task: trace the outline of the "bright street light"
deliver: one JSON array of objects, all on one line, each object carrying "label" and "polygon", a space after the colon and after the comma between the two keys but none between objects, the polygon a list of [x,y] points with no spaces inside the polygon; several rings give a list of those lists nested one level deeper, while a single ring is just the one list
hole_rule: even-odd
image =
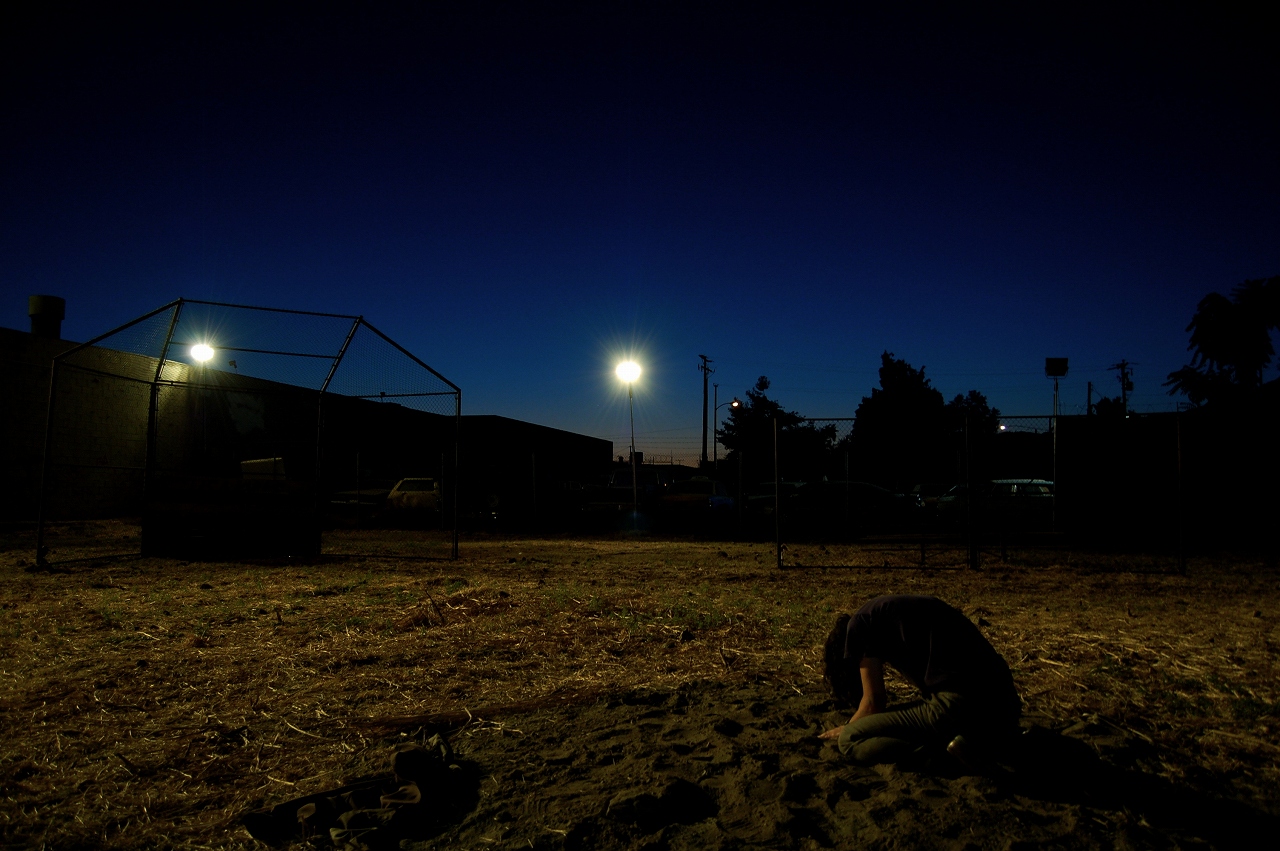
[{"label": "bright street light", "polygon": [[215,353],[212,347],[203,343],[192,345],[190,352],[192,357],[197,361],[201,363],[207,362],[213,358]]},{"label": "bright street light", "polygon": [[634,423],[634,403],[633,384],[640,377],[641,369],[639,365],[633,361],[626,361],[619,364],[616,369],[617,377],[627,384],[628,391],[631,437],[630,451],[632,472],[633,510],[633,525],[638,525],[638,497]]}]

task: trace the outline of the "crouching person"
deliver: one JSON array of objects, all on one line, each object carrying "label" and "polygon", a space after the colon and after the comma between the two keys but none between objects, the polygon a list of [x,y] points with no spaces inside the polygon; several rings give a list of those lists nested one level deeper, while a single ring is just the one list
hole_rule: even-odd
[{"label": "crouching person", "polygon": [[[825,677],[835,695],[858,707],[848,724],[825,732],[820,738],[836,740],[840,751],[859,764],[893,763],[921,767],[932,764],[948,752],[970,770],[982,771],[1002,753],[1017,732],[1021,705],[1008,664],[965,615],[933,596],[891,595],[874,598],[851,615],[841,613],[825,644]],[[888,709],[882,668],[887,662],[921,691],[921,699]]]}]

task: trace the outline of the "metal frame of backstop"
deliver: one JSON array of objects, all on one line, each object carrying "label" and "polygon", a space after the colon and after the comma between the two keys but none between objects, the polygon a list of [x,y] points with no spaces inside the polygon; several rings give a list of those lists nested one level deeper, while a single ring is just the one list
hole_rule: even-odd
[{"label": "metal frame of backstop", "polygon": [[[370,463],[381,464],[383,478],[428,470],[444,481],[437,510],[443,527],[451,526],[450,557],[457,558],[461,389],[360,316],[274,308],[180,298],[54,357],[51,372],[37,513],[36,564],[47,565],[46,525],[54,519],[142,515],[141,552],[168,556],[192,549],[230,554],[317,555],[333,492],[348,488],[353,469],[357,510],[365,491],[359,478]],[[202,344],[211,348],[202,361],[193,348]]]}]

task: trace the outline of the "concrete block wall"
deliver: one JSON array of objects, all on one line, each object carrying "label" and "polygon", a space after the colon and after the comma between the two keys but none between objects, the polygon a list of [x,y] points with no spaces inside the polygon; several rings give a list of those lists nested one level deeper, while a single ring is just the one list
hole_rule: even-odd
[{"label": "concrete block wall", "polygon": [[140,382],[63,365],[59,367],[53,411],[53,424],[48,483],[46,489],[48,516],[52,519],[137,515],[141,513],[146,458],[150,386]]},{"label": "concrete block wall", "polygon": [[35,521],[44,440],[51,365],[54,357],[72,347],[75,343],[38,337],[23,331],[0,327],[0,464],[0,523]]},{"label": "concrete block wall", "polygon": [[[73,356],[74,362],[60,367],[54,401],[53,438],[46,507],[49,519],[79,519],[136,514],[140,513],[147,435],[149,384],[112,375],[122,373],[138,377],[154,374],[156,359],[107,349],[91,348]],[[76,346],[75,342],[39,337],[23,331],[0,328],[0,400],[4,413],[0,418],[0,464],[5,472],[0,490],[0,522],[28,523],[37,517],[53,359]]]}]

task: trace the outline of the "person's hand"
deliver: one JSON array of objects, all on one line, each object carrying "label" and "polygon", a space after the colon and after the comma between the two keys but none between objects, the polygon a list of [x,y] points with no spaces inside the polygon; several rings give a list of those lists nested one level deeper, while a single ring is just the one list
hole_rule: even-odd
[{"label": "person's hand", "polygon": [[844,725],[831,729],[819,734],[819,739],[838,739],[844,729]]}]

